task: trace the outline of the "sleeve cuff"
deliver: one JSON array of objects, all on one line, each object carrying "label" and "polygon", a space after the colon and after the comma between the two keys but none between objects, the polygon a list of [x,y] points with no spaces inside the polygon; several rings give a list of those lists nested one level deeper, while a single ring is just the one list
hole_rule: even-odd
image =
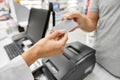
[{"label": "sleeve cuff", "polygon": [[[34,80],[33,76],[30,69],[27,65],[22,57],[23,56],[19,56],[10,61],[7,65],[0,69],[0,79],[3,80],[9,80],[7,79],[12,80]],[[6,76],[7,74],[7,78]]]},{"label": "sleeve cuff", "polygon": [[10,61],[7,65],[0,69],[0,80],[9,80],[7,79],[12,80],[34,80],[32,73],[31,75],[31,70],[30,69],[27,65],[22,57],[23,56],[19,56]]},{"label": "sleeve cuff", "polygon": [[16,68],[19,68],[14,70],[17,70],[15,72],[19,75],[17,76],[21,77],[21,80],[34,80],[33,76],[30,69],[22,57],[23,56],[19,56],[17,57],[12,61],[16,64],[14,65],[18,65],[18,67]]}]

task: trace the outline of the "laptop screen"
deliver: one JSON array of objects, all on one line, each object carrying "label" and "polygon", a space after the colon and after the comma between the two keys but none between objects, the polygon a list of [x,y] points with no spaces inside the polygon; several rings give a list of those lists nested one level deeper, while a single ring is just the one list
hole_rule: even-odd
[{"label": "laptop screen", "polygon": [[19,24],[21,22],[26,22],[24,21],[28,22],[29,14],[30,10],[24,6],[15,2],[13,1],[15,0],[9,0],[8,3],[9,1],[10,10],[10,14],[14,21],[15,21]]},{"label": "laptop screen", "polygon": [[15,9],[14,1],[13,0],[9,0],[8,2],[10,7],[10,14],[12,18],[16,23],[17,21],[17,17]]},{"label": "laptop screen", "polygon": [[30,10],[24,6],[15,2],[14,3],[16,13],[17,19],[18,24],[22,22],[28,22],[29,14]]},{"label": "laptop screen", "polygon": [[48,10],[40,9],[35,9],[33,7],[30,13],[28,25],[27,34],[34,42],[36,42],[45,36],[46,31],[48,27],[49,18],[48,13],[49,15],[49,11]]}]

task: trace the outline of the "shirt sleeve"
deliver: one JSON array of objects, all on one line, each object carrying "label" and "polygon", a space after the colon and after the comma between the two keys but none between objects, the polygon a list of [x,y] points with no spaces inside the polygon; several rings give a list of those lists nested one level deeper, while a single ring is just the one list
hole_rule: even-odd
[{"label": "shirt sleeve", "polygon": [[33,76],[32,76],[30,68],[29,68],[21,56],[19,56],[14,59],[9,62],[11,63],[9,63],[2,68],[0,70],[0,80],[34,80]]},{"label": "shirt sleeve", "polygon": [[88,11],[91,12],[98,12],[99,10],[98,3],[99,5],[99,0],[90,0],[90,5]]}]

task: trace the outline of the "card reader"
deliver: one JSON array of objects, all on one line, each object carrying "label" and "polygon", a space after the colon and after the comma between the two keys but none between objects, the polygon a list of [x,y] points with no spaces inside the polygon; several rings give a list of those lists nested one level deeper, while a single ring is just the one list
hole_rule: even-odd
[{"label": "card reader", "polygon": [[63,55],[56,56],[44,58],[42,61],[43,62],[43,66],[34,71],[33,74],[35,78],[39,76],[44,74],[47,78],[45,79],[50,80],[82,80],[90,73],[91,73],[95,65],[95,60],[96,62],[95,55],[95,50],[81,43],[76,41],[76,42],[69,43],[65,46],[64,50]]}]

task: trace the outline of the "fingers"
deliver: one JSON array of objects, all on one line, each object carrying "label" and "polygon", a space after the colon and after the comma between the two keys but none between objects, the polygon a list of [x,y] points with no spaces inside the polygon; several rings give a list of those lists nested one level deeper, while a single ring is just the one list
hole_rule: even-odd
[{"label": "fingers", "polygon": [[3,21],[9,19],[7,17],[3,16],[4,17],[0,17],[0,21]]},{"label": "fingers", "polygon": [[50,31],[50,33],[51,35],[54,31],[52,28]]},{"label": "fingers", "polygon": [[63,45],[65,45],[65,43],[66,43],[68,39],[68,35],[66,34],[61,38],[62,39],[58,41]]},{"label": "fingers", "polygon": [[49,37],[51,39],[56,39],[57,37],[61,37],[60,36],[65,34],[65,31],[63,30],[58,30],[60,31],[55,31],[50,34]]},{"label": "fingers", "polygon": [[80,13],[78,12],[72,12],[68,13],[62,16],[62,20],[67,19],[73,19],[79,17],[80,17]]}]

